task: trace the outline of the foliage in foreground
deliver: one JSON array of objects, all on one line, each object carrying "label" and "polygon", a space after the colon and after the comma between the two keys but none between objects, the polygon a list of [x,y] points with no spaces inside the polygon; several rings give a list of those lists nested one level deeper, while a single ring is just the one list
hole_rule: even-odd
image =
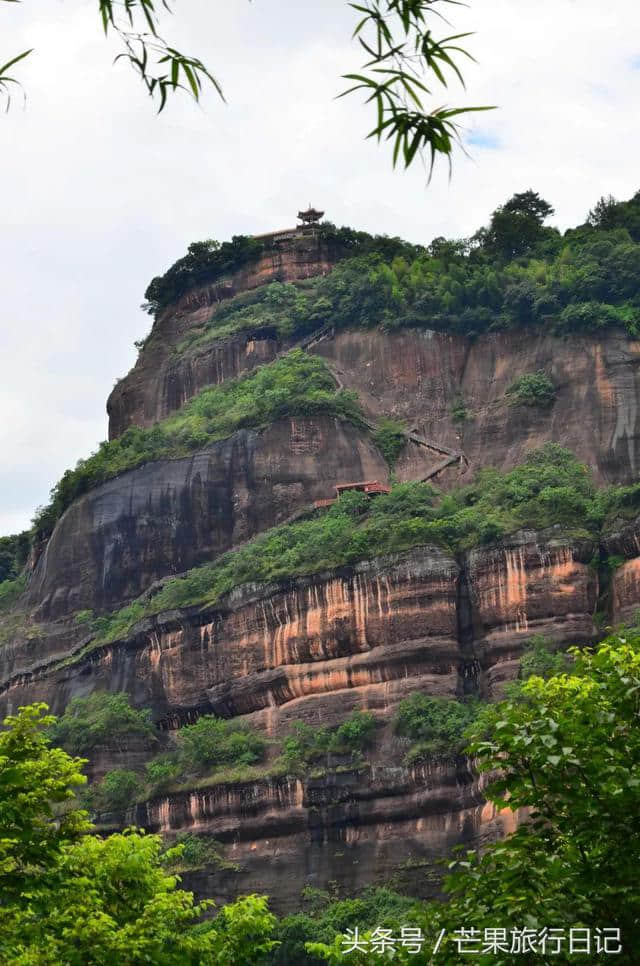
[{"label": "foliage in foreground", "polygon": [[179,878],[166,871],[182,854],[182,846],[164,853],[161,837],[130,829],[103,839],[92,835],[86,812],[78,809],[74,800],[75,791],[86,781],[80,770],[85,760],[71,758],[62,749],[51,748],[47,733],[55,721],[43,705],[33,705],[6,719],[0,742],[0,960],[18,966],[104,966],[116,962],[125,966],[142,966],[151,962],[160,966],[227,966],[231,962],[245,966],[259,962],[273,945],[274,920],[263,897],[249,896],[225,907],[214,922],[198,922],[212,902],[195,903],[193,894],[178,888]]},{"label": "foliage in foreground", "polygon": [[[468,749],[480,771],[495,777],[485,792],[498,809],[529,811],[515,833],[486,847],[482,855],[469,851],[453,862],[445,886],[448,900],[421,905],[418,921],[427,940],[422,952],[414,956],[397,949],[393,962],[431,964],[433,946],[444,929],[444,939],[435,962],[458,964],[462,958],[454,941],[461,928],[479,930],[501,928],[557,929],[611,927],[621,928],[623,951],[617,962],[634,963],[640,938],[640,895],[637,889],[637,869],[640,858],[640,833],[637,827],[640,797],[640,631],[636,628],[605,639],[595,650],[574,651],[572,672],[555,674],[546,679],[532,675],[512,698],[487,707],[470,727]],[[533,964],[546,960],[538,954],[482,953],[476,949],[472,962],[509,966],[515,961]],[[340,935],[331,942],[312,942],[306,947],[310,955],[334,963],[345,962]],[[356,965],[385,960],[366,952],[348,957]],[[549,962],[576,962],[566,947]],[[403,915],[394,922],[394,934],[409,920]]]},{"label": "foliage in foreground", "polygon": [[308,416],[323,413],[359,422],[362,416],[354,394],[337,388],[323,360],[296,350],[269,365],[263,366],[237,380],[203,390],[178,412],[148,430],[132,426],[119,438],[101,443],[97,451],[64,474],[51,492],[51,502],[37,513],[33,525],[37,538],[47,537],[66,508],[79,496],[103,482],[149,461],[182,457],[209,443],[226,438],[240,428],[261,428],[286,415]]},{"label": "foliage in foreground", "polygon": [[215,603],[235,587],[248,582],[264,582],[317,573],[420,545],[436,544],[454,552],[493,542],[526,526],[539,530],[556,524],[575,534],[594,537],[617,516],[634,515],[640,508],[640,485],[597,489],[586,467],[567,451],[552,443],[530,454],[526,462],[507,473],[485,469],[472,484],[439,497],[429,484],[409,483],[393,486],[391,493],[369,501],[364,495],[352,492],[344,494],[328,511],[263,533],[238,550],[167,582],[150,600],[139,600],[112,614],[96,618],[92,624],[97,642],[114,640],[127,633],[135,622],[146,616],[182,607]]},{"label": "foliage in foreground", "polygon": [[[320,966],[324,961],[323,957],[315,955],[308,950],[307,942],[331,944],[337,936],[341,936],[349,929],[357,928],[362,932],[380,927],[396,930],[399,925],[417,925],[423,917],[422,903],[418,900],[400,894],[387,887],[367,887],[357,897],[337,898],[324,891],[308,888],[303,893],[302,909],[279,920],[274,934],[279,944],[269,954],[266,961],[269,966],[291,966],[298,963],[307,966]],[[343,966],[351,963],[351,956],[342,959]]]}]

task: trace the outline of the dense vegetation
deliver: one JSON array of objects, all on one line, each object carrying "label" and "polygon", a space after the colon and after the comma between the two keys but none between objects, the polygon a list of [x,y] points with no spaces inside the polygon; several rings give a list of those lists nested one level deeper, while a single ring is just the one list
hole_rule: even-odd
[{"label": "dense vegetation", "polygon": [[[144,309],[156,316],[165,308],[177,301],[190,290],[204,284],[210,284],[258,259],[265,250],[273,246],[273,241],[268,238],[256,238],[249,236],[234,236],[231,241],[221,243],[212,239],[191,243],[186,255],[173,264],[164,275],[153,278],[145,293]],[[421,246],[412,245],[397,238],[375,235],[345,227],[339,228],[326,221],[314,232],[326,246],[333,260],[356,254],[367,254],[374,251],[389,259],[400,254],[411,256],[421,251]]]},{"label": "dense vegetation", "polygon": [[345,390],[336,390],[335,382],[321,359],[295,350],[272,363],[259,368],[237,380],[203,390],[179,411],[150,429],[131,427],[119,438],[101,443],[97,451],[66,472],[51,492],[51,502],[38,512],[34,520],[34,530],[38,538],[48,535],[61,515],[74,499],[106,480],[149,461],[182,457],[211,442],[226,438],[240,428],[260,428],[285,415],[309,415],[325,413],[356,422],[361,420],[360,410],[354,394]]},{"label": "dense vegetation", "polygon": [[[375,254],[344,261],[317,286],[317,300],[309,308],[319,322],[330,321],[338,327],[382,325],[387,328],[412,326],[441,329],[472,335],[489,330],[542,325],[557,333],[590,332],[613,326],[624,327],[634,338],[640,331],[640,236],[637,229],[640,209],[640,192],[628,203],[613,206],[611,220],[593,217],[588,224],[563,235],[543,225],[546,203],[531,191],[515,197],[494,214],[490,226],[466,241],[433,240],[427,251],[412,260],[400,256],[390,260]],[[607,227],[617,219],[617,227]]]},{"label": "dense vegetation", "polygon": [[480,706],[476,700],[459,701],[440,697],[433,697],[421,692],[416,692],[400,702],[396,718],[395,729],[399,735],[412,739],[413,744],[405,758],[405,763],[410,765],[437,755],[460,754],[465,744],[464,737],[466,729],[477,716]]},{"label": "dense vegetation", "polygon": [[[485,331],[536,326],[561,334],[598,332],[611,327],[625,329],[634,338],[640,331],[640,191],[628,203],[601,198],[584,225],[563,234],[543,224],[553,209],[533,191],[517,194],[494,212],[489,225],[467,240],[436,239],[426,248],[404,245],[397,239],[372,238],[340,249],[350,256],[310,287],[277,283],[236,298],[217,310],[208,325],[186,338],[182,348],[196,341],[224,337],[238,331],[269,329],[282,337],[299,336],[329,322],[339,328],[381,325],[389,329],[409,326],[450,331],[472,336]],[[340,228],[336,233],[346,239],[352,231]]]},{"label": "dense vegetation", "polygon": [[132,735],[150,738],[155,734],[149,710],[137,710],[131,707],[129,697],[125,692],[111,693],[97,691],[85,698],[74,698],[68,704],[63,715],[58,718],[53,726],[50,736],[53,743],[60,746],[71,754],[83,754],[91,751],[97,745],[105,743],[116,744],[122,739]]},{"label": "dense vegetation", "polygon": [[[325,959],[308,951],[306,947],[307,942],[331,944],[336,936],[357,928],[362,934],[377,928],[392,930],[396,935],[399,924],[416,927],[423,917],[422,902],[402,895],[386,887],[367,887],[356,897],[342,898],[317,889],[309,888],[304,891],[301,911],[284,917],[277,922],[273,936],[278,943],[267,956],[264,966],[292,966],[297,963],[303,966],[321,966]],[[349,964],[351,957],[346,955],[342,962]],[[385,960],[377,957],[368,962]]]},{"label": "dense vegetation", "polygon": [[96,618],[92,623],[97,642],[113,640],[127,633],[131,626],[144,616],[186,606],[215,603],[236,586],[253,581],[265,582],[321,572],[379,555],[433,543],[455,552],[494,541],[525,526],[539,530],[556,524],[573,534],[593,537],[619,517],[632,516],[640,510],[640,484],[597,489],[587,468],[566,450],[552,443],[530,454],[525,463],[506,473],[490,469],[480,472],[473,483],[440,496],[430,485],[415,482],[393,486],[391,493],[369,501],[363,494],[348,492],[327,511],[312,513],[305,519],[267,531],[234,552],[227,553],[213,563],[198,567],[181,577],[167,580],[162,589],[149,600],[139,600],[112,614]]}]

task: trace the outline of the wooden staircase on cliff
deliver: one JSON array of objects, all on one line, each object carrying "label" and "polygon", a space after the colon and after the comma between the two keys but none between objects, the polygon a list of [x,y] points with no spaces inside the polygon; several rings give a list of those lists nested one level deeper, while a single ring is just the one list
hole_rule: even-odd
[{"label": "wooden staircase on cliff", "polygon": [[[453,449],[441,443],[428,439],[417,434],[413,428],[404,433],[407,440],[445,457],[442,461],[435,466],[424,476],[418,478],[417,482],[426,482],[434,478],[446,469],[456,463],[468,465],[468,461],[464,453]],[[327,338],[335,335],[335,327],[332,322],[325,325],[299,340],[291,346],[278,352],[271,362],[286,355],[295,350],[308,350]],[[332,361],[323,356],[325,364],[329,370],[339,390],[346,388],[341,376],[345,373]],[[378,427],[373,421],[363,418],[363,423],[371,432],[375,432]],[[291,515],[292,520],[310,511],[309,508]]]}]

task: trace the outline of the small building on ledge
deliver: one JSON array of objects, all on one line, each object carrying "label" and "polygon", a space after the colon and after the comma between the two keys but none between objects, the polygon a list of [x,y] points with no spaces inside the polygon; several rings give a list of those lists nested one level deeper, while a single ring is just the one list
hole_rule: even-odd
[{"label": "small building on ledge", "polygon": [[325,213],[310,206],[306,211],[299,211],[297,217],[301,223],[292,228],[255,235],[253,237],[268,244],[271,243],[277,245],[283,242],[306,236],[314,236],[321,220]]},{"label": "small building on ledge", "polygon": [[306,211],[299,211],[297,217],[303,224],[303,226],[312,226],[317,224],[324,215],[324,211],[320,211],[310,206]]},{"label": "small building on ledge", "polygon": [[342,494],[348,491],[353,491],[362,492],[370,498],[377,495],[391,493],[390,487],[380,483],[377,481],[365,481],[340,484],[335,485],[336,497],[328,499],[315,500],[314,505],[314,509],[327,507],[335,503]]}]

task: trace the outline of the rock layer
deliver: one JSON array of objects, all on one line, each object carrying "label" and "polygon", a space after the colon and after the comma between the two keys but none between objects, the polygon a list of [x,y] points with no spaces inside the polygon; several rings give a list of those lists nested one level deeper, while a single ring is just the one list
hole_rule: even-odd
[{"label": "rock layer", "polygon": [[[71,698],[95,690],[127,690],[136,706],[152,708],[155,719],[171,729],[203,712],[225,716],[250,715],[253,722],[273,735],[285,732],[293,719],[317,724],[337,723],[354,708],[368,708],[387,716],[401,698],[417,689],[453,697],[471,691],[490,695],[495,684],[514,674],[525,641],[538,632],[562,645],[592,639],[597,577],[589,563],[594,547],[586,542],[523,531],[506,544],[469,553],[460,563],[437,547],[422,547],[322,574],[271,585],[246,585],[231,592],[220,604],[161,614],[138,623],[126,639],[94,646],[75,629],[75,639],[48,653],[28,639],[2,650],[0,697],[4,708],[15,709],[17,701],[45,700],[59,713]],[[465,628],[469,606],[471,627]]]},{"label": "rock layer", "polygon": [[74,502],[58,523],[31,578],[27,600],[41,620],[84,609],[108,610],[140,594],[155,579],[184,571],[217,555],[288,518],[292,513],[334,493],[335,484],[349,480],[388,479],[388,467],[367,434],[346,423],[326,417],[283,420],[261,431],[244,430],[187,458],[151,463],[126,473],[98,487]]},{"label": "rock layer", "polygon": [[327,246],[316,236],[306,235],[285,240],[266,250],[259,259],[238,271],[211,284],[199,287],[187,293],[179,302],[160,313],[134,367],[114,388],[107,402],[110,440],[120,435],[131,425],[150,426],[180,406],[205,386],[234,378],[263,361],[269,361],[274,351],[275,339],[261,336],[232,339],[180,355],[175,348],[183,338],[209,321],[218,306],[237,294],[249,291],[271,281],[292,282],[325,274],[333,267]]},{"label": "rock layer", "polygon": [[[571,450],[592,469],[598,482],[632,483],[637,477],[640,465],[640,344],[619,333],[596,337],[576,336],[566,339],[543,333],[502,332],[482,335],[473,340],[445,333],[413,330],[389,333],[356,330],[340,333],[313,348],[338,367],[344,386],[356,390],[369,412],[392,414],[426,437],[465,452],[468,476],[485,465],[508,469],[522,462],[527,453],[550,439]],[[540,370],[547,372],[556,387],[556,403],[548,407],[511,406],[505,391],[517,377]],[[468,416],[457,423],[452,419],[455,402],[463,402]]]}]

